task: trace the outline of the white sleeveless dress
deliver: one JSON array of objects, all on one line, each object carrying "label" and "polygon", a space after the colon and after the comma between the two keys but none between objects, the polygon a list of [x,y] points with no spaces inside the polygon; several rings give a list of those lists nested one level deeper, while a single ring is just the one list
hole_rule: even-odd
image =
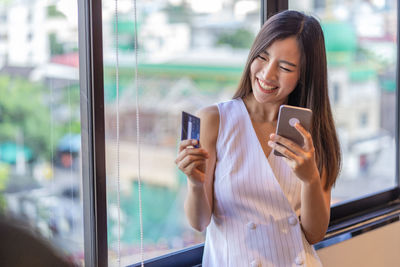
[{"label": "white sleeveless dress", "polygon": [[241,99],[236,99],[218,104],[220,119],[219,131],[216,147],[217,154],[214,187],[214,209],[210,224],[207,228],[203,259],[203,266],[221,267],[230,266],[318,266],[322,265],[314,249],[305,238],[298,219],[300,214],[301,186],[300,181],[282,159],[271,154],[267,159],[258,140],[245,105]]}]

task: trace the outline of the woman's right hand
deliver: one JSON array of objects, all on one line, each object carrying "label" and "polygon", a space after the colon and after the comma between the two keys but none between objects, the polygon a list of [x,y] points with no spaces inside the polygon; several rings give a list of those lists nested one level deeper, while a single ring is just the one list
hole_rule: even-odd
[{"label": "woman's right hand", "polygon": [[202,148],[196,148],[192,146],[197,145],[198,140],[182,140],[179,146],[179,150],[178,155],[175,162],[180,170],[185,173],[189,180],[195,185],[203,185],[205,181],[205,177],[206,161],[209,156],[206,150]]}]

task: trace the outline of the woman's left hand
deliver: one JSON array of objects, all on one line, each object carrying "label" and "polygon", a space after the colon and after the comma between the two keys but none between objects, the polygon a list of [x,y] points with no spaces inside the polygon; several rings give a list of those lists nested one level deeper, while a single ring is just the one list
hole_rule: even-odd
[{"label": "woman's left hand", "polygon": [[276,150],[285,156],[284,159],[299,179],[306,183],[310,183],[314,181],[314,179],[320,179],[319,171],[318,170],[315,159],[315,149],[313,143],[311,134],[306,130],[297,122],[294,127],[301,134],[304,139],[304,146],[302,147],[290,140],[281,136],[274,134],[270,134],[270,141],[268,141],[268,145],[272,148]]}]

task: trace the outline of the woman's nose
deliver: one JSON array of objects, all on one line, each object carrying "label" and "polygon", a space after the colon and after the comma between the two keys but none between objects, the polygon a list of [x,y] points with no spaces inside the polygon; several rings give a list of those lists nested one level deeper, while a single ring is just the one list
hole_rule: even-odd
[{"label": "woman's nose", "polygon": [[276,80],[277,72],[275,64],[272,62],[268,63],[270,64],[265,64],[265,65],[262,70],[262,75],[263,79],[268,80]]}]

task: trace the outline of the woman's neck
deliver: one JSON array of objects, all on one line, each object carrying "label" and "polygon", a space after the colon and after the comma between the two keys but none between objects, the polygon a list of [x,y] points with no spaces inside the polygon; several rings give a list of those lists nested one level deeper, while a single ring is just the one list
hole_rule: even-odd
[{"label": "woman's neck", "polygon": [[277,121],[279,109],[280,105],[285,103],[261,103],[257,102],[257,101],[252,93],[250,93],[250,94],[244,97],[243,100],[244,102],[250,117],[254,122],[261,123],[274,123]]}]

